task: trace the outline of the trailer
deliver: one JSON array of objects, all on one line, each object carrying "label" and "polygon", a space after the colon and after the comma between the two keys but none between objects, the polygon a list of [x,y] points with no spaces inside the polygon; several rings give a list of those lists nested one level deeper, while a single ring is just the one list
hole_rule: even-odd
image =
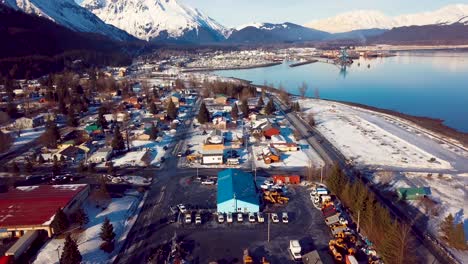
[{"label": "trailer", "polygon": [[273,178],[274,183],[279,184],[300,184],[300,176],[298,175],[274,175]]},{"label": "trailer", "polygon": [[338,213],[335,214],[326,218],[325,221],[327,225],[332,225],[340,222],[340,214]]},{"label": "trailer", "polygon": [[29,231],[24,234],[13,246],[6,251],[5,256],[11,256],[17,259],[25,252],[28,250],[32,243],[36,240],[39,235],[39,231],[37,230],[32,230],[34,231]]}]

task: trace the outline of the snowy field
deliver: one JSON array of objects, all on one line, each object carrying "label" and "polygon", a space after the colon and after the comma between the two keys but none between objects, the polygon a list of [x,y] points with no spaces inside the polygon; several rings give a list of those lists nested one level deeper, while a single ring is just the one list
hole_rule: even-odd
[{"label": "snowy field", "polygon": [[[299,101],[306,114],[311,113],[315,115],[318,130],[340,151],[357,165],[380,167],[415,169],[453,170],[455,164],[459,163],[461,158],[466,158],[466,152],[460,150],[454,151],[421,132],[415,133],[416,128],[412,128],[409,124],[401,124],[395,119],[389,120],[385,115],[333,102],[309,99]],[[432,144],[426,144],[426,141],[432,141]],[[407,135],[413,133],[412,137]]]},{"label": "snowy field", "polygon": [[[468,186],[468,151],[457,141],[437,134],[420,127],[409,121],[396,117],[338,103],[312,99],[300,100],[302,109],[315,115],[318,130],[339,150],[349,159],[359,166],[370,167],[391,173],[377,172],[374,176],[374,181],[388,184],[390,189],[394,189],[402,187],[431,187],[431,198],[436,202],[440,209],[439,216],[429,216],[429,229],[437,237],[440,222],[450,213],[454,215],[456,222],[464,223],[466,233],[468,238],[468,217],[466,213],[468,209],[468,192],[466,186]],[[464,263],[468,263],[468,253],[454,251],[455,255]],[[419,202],[409,202],[425,214],[425,209]],[[431,158],[435,158],[435,162],[430,162]]]},{"label": "snowy field", "polygon": [[[112,200],[105,210],[101,210],[100,208],[96,208],[95,203],[87,201],[85,205],[85,210],[89,218],[89,222],[86,226],[86,229],[80,233],[73,234],[73,237],[77,239],[79,250],[83,258],[83,263],[111,263],[112,260],[119,251],[125,240],[126,236],[133,225],[142,206],[141,194],[136,193],[127,193],[127,195],[121,198],[116,198]],[[53,239],[45,244],[34,261],[37,264],[53,264],[58,263],[58,250],[60,254],[65,239]],[[109,254],[102,251],[99,247],[103,241],[99,238],[100,229],[105,217],[108,217],[114,228],[114,232],[116,233],[115,246],[113,253]]]},{"label": "snowy field", "polygon": [[[163,148],[171,143],[172,139],[172,134],[166,134],[161,142],[135,140],[130,142],[132,149],[136,149],[124,154],[123,156],[113,159],[114,166],[124,167],[129,166],[146,166],[146,160],[149,164],[153,165],[159,162],[166,152]],[[147,159],[143,159],[145,155],[147,155]]]}]

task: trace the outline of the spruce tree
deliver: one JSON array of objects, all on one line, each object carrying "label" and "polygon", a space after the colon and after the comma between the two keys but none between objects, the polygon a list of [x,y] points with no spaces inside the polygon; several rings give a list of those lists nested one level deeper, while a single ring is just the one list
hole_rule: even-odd
[{"label": "spruce tree", "polygon": [[82,227],[88,223],[89,221],[88,215],[86,213],[83,209],[83,208],[80,207],[75,214],[75,222],[81,226],[79,227]]},{"label": "spruce tree", "polygon": [[105,242],[112,243],[116,235],[114,231],[113,226],[110,222],[108,218],[106,217],[101,227],[100,238]]},{"label": "spruce tree", "polygon": [[276,111],[276,109],[272,99],[270,99],[266,106],[264,110],[265,112],[265,114],[270,115],[274,112]]},{"label": "spruce tree", "polygon": [[154,125],[154,122],[151,127],[149,133],[151,141],[152,140],[156,140],[158,136],[159,130],[158,132],[158,128]]},{"label": "spruce tree", "polygon": [[232,108],[231,113],[231,118],[235,121],[237,121],[239,117],[239,112],[238,107],[236,102]]},{"label": "spruce tree", "polygon": [[450,243],[453,237],[454,227],[454,218],[452,214],[449,214],[444,220],[441,224],[440,229],[444,236],[447,240]]},{"label": "spruce tree", "polygon": [[204,124],[210,121],[210,114],[204,102],[203,102],[200,107],[199,114],[198,112],[197,119],[200,124]]},{"label": "spruce tree", "polygon": [[70,234],[68,234],[65,241],[62,254],[60,258],[60,264],[77,264],[81,263],[82,259],[82,257],[77,245],[76,241],[71,238]]},{"label": "spruce tree", "polygon": [[170,99],[167,106],[167,116],[169,120],[173,120],[176,119],[177,115],[177,111],[176,106],[172,100]]},{"label": "spruce tree", "polygon": [[114,151],[118,151],[117,152],[125,150],[125,143],[122,134],[121,134],[119,126],[117,125],[114,130],[114,135],[111,145]]},{"label": "spruce tree", "polygon": [[244,118],[248,117],[250,110],[249,108],[247,99],[243,99],[241,102],[241,110],[243,114]]},{"label": "spruce tree", "polygon": [[453,246],[454,248],[462,250],[466,250],[467,248],[466,239],[465,234],[464,227],[463,223],[459,223],[455,225],[454,229]]},{"label": "spruce tree", "polygon": [[100,107],[99,110],[98,114],[98,118],[96,124],[102,128],[103,129],[109,128],[108,127],[108,123],[104,115],[106,114],[106,109],[104,107]]},{"label": "spruce tree", "polygon": [[264,101],[262,96],[261,95],[258,101],[257,106],[258,109],[262,109],[264,106]]},{"label": "spruce tree", "polygon": [[51,224],[51,226],[56,234],[59,234],[66,230],[68,228],[69,222],[67,217],[61,208],[59,208],[56,212],[56,213],[53,220]]},{"label": "spruce tree", "polygon": [[52,148],[56,148],[58,144],[58,142],[60,138],[60,131],[57,126],[53,121],[49,120],[46,125],[46,129],[42,136],[41,137],[41,141],[48,147]]},{"label": "spruce tree", "polygon": [[68,112],[67,121],[67,125],[71,127],[77,127],[79,124],[79,122],[77,118],[76,119],[75,111],[73,107],[70,107],[69,111]]},{"label": "spruce tree", "polygon": [[154,115],[158,113],[158,110],[155,103],[153,101],[150,105],[150,110],[149,108],[150,113]]}]

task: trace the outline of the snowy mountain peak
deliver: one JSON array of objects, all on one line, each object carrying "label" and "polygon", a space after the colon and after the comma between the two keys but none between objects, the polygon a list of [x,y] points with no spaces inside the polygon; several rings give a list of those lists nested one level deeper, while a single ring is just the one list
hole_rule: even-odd
[{"label": "snowy mountain peak", "polygon": [[198,10],[184,5],[176,0],[84,0],[81,5],[92,12],[106,22],[124,30],[136,37],[144,40],[179,39],[183,39],[189,41],[200,38],[209,42],[224,39],[228,31],[221,25]]},{"label": "snowy mountain peak", "polygon": [[105,23],[96,16],[87,10],[76,4],[74,0],[0,0],[0,2],[16,10],[21,10],[26,13],[36,15],[47,18],[63,26],[76,31],[97,33],[105,35],[118,40],[128,40],[133,38],[129,34],[119,29]]},{"label": "snowy mountain peak", "polygon": [[366,29],[378,28],[383,29],[390,29],[394,27],[410,26],[415,25],[446,24],[454,23],[458,21],[462,18],[468,15],[468,5],[460,4],[453,5],[449,5],[434,11],[403,15],[394,17],[388,16],[379,11],[371,10],[361,10],[348,12],[340,14],[334,17],[318,20],[316,20],[306,24],[307,27],[322,30],[333,33],[348,32],[348,31]]},{"label": "snowy mountain peak", "polygon": [[235,30],[239,30],[238,31],[248,27],[253,27],[259,29],[267,30],[271,30],[281,28],[288,28],[290,25],[290,23],[273,24],[271,23],[259,23],[255,22],[253,23],[247,24],[236,27]]}]

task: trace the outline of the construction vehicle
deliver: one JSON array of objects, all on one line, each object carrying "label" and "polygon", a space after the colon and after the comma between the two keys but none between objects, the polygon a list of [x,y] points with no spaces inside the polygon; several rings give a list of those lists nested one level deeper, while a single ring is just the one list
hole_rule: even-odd
[{"label": "construction vehicle", "polygon": [[302,257],[301,253],[302,249],[300,244],[298,240],[290,240],[289,251],[293,259],[293,260],[297,261],[302,259]]},{"label": "construction vehicle", "polygon": [[243,262],[244,264],[248,264],[253,263],[253,259],[252,258],[249,254],[248,249],[244,249]]},{"label": "construction vehicle", "polygon": [[343,256],[337,249],[335,245],[336,244],[330,244],[329,242],[329,248],[333,256],[336,261],[341,262],[343,261]]},{"label": "construction vehicle", "polygon": [[340,213],[337,213],[333,215],[326,218],[325,220],[326,224],[330,226],[330,225],[334,225],[338,223],[341,224],[348,224],[348,220],[347,222],[343,217],[342,218]]},{"label": "construction vehicle", "polygon": [[264,191],[263,195],[264,199],[264,200],[268,201],[273,204],[286,204],[289,200],[289,198],[283,196],[276,191]]}]

